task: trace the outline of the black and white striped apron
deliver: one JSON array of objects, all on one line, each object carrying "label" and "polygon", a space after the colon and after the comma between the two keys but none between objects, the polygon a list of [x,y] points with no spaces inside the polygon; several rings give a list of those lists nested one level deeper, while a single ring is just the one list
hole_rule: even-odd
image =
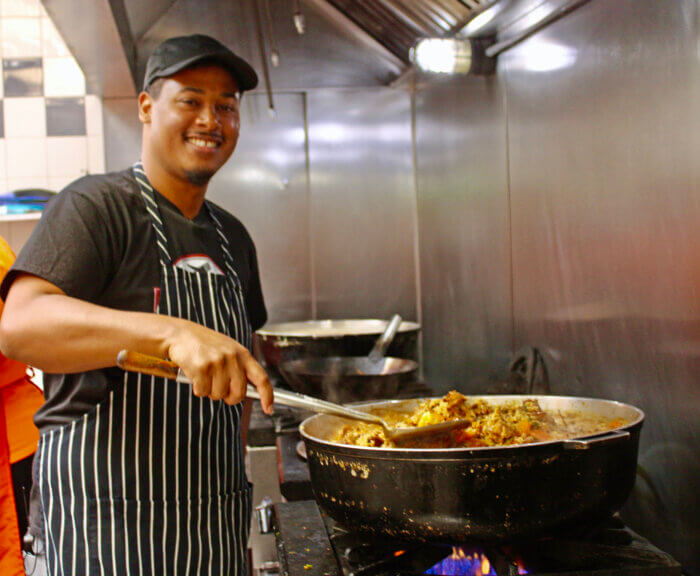
[{"label": "black and white striped apron", "polygon": [[[195,397],[189,385],[133,373],[124,373],[123,379],[94,410],[69,424],[42,434],[36,458],[39,462],[37,479],[43,508],[48,575],[138,575],[246,575],[246,552],[250,518],[251,487],[246,478],[239,431],[243,405],[230,406],[221,401]],[[140,163],[133,166],[155,232],[161,267],[160,299],[155,312],[191,320],[228,335],[251,348],[251,331],[241,287],[220,222],[207,206],[217,230],[226,266],[226,276],[205,271],[193,272],[173,266],[160,213]]]}]

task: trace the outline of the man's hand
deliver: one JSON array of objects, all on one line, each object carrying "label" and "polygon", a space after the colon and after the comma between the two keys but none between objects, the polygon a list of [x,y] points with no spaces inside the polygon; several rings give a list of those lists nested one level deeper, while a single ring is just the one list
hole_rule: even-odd
[{"label": "man's hand", "polygon": [[268,414],[272,413],[273,401],[272,387],[265,371],[244,346],[229,337],[199,325],[188,322],[181,329],[177,330],[173,341],[168,343],[168,358],[176,363],[193,384],[193,393],[199,397],[208,397],[214,400],[222,400],[231,405],[241,402],[246,396],[247,382],[251,383],[257,388],[263,410]]},{"label": "man's hand", "polygon": [[245,398],[247,381],[251,382],[259,392],[263,409],[267,414],[272,411],[273,395],[270,383],[264,370],[245,347],[229,337],[184,319],[158,314],[114,310],[69,297],[58,287],[40,278],[26,274],[18,277],[9,291],[0,323],[0,345],[7,356],[49,372],[72,373],[114,366],[120,350],[131,350],[162,358],[167,356],[181,367],[183,371],[194,383],[194,394],[234,404]]}]

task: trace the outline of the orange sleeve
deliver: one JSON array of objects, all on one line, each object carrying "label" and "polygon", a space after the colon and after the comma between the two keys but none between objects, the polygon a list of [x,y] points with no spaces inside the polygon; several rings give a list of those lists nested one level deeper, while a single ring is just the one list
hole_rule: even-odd
[{"label": "orange sleeve", "polygon": [[[0,282],[2,281],[14,262],[16,257],[12,249],[6,241],[0,236]],[[0,299],[0,316],[1,314],[5,303]]]},{"label": "orange sleeve", "polygon": [[9,458],[9,452],[6,435],[5,410],[1,397],[0,400],[0,573],[4,576],[20,576],[24,574],[19,532]]},{"label": "orange sleeve", "polygon": [[[4,431],[9,449],[9,462],[14,463],[27,457],[36,451],[39,435],[37,428],[33,425],[33,416],[36,411],[44,402],[43,394],[26,376],[27,365],[8,358],[0,353],[0,399],[5,409]],[[14,262],[15,256],[11,248],[4,239],[0,236],[0,282]],[[3,304],[0,300],[0,315],[2,311]]]}]

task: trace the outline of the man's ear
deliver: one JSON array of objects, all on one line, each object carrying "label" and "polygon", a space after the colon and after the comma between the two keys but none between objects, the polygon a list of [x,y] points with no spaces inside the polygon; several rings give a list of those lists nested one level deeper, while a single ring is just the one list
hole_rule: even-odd
[{"label": "man's ear", "polygon": [[139,94],[138,102],[139,114],[139,120],[144,124],[149,124],[151,120],[151,116],[152,106],[153,100],[151,95],[144,91]]}]

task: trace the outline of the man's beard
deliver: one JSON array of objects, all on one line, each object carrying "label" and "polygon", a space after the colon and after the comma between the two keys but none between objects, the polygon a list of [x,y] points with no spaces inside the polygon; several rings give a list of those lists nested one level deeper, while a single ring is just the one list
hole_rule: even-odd
[{"label": "man's beard", "polygon": [[193,185],[198,186],[202,186],[208,183],[208,182],[215,173],[215,171],[205,170],[190,170],[185,173],[187,178]]}]

